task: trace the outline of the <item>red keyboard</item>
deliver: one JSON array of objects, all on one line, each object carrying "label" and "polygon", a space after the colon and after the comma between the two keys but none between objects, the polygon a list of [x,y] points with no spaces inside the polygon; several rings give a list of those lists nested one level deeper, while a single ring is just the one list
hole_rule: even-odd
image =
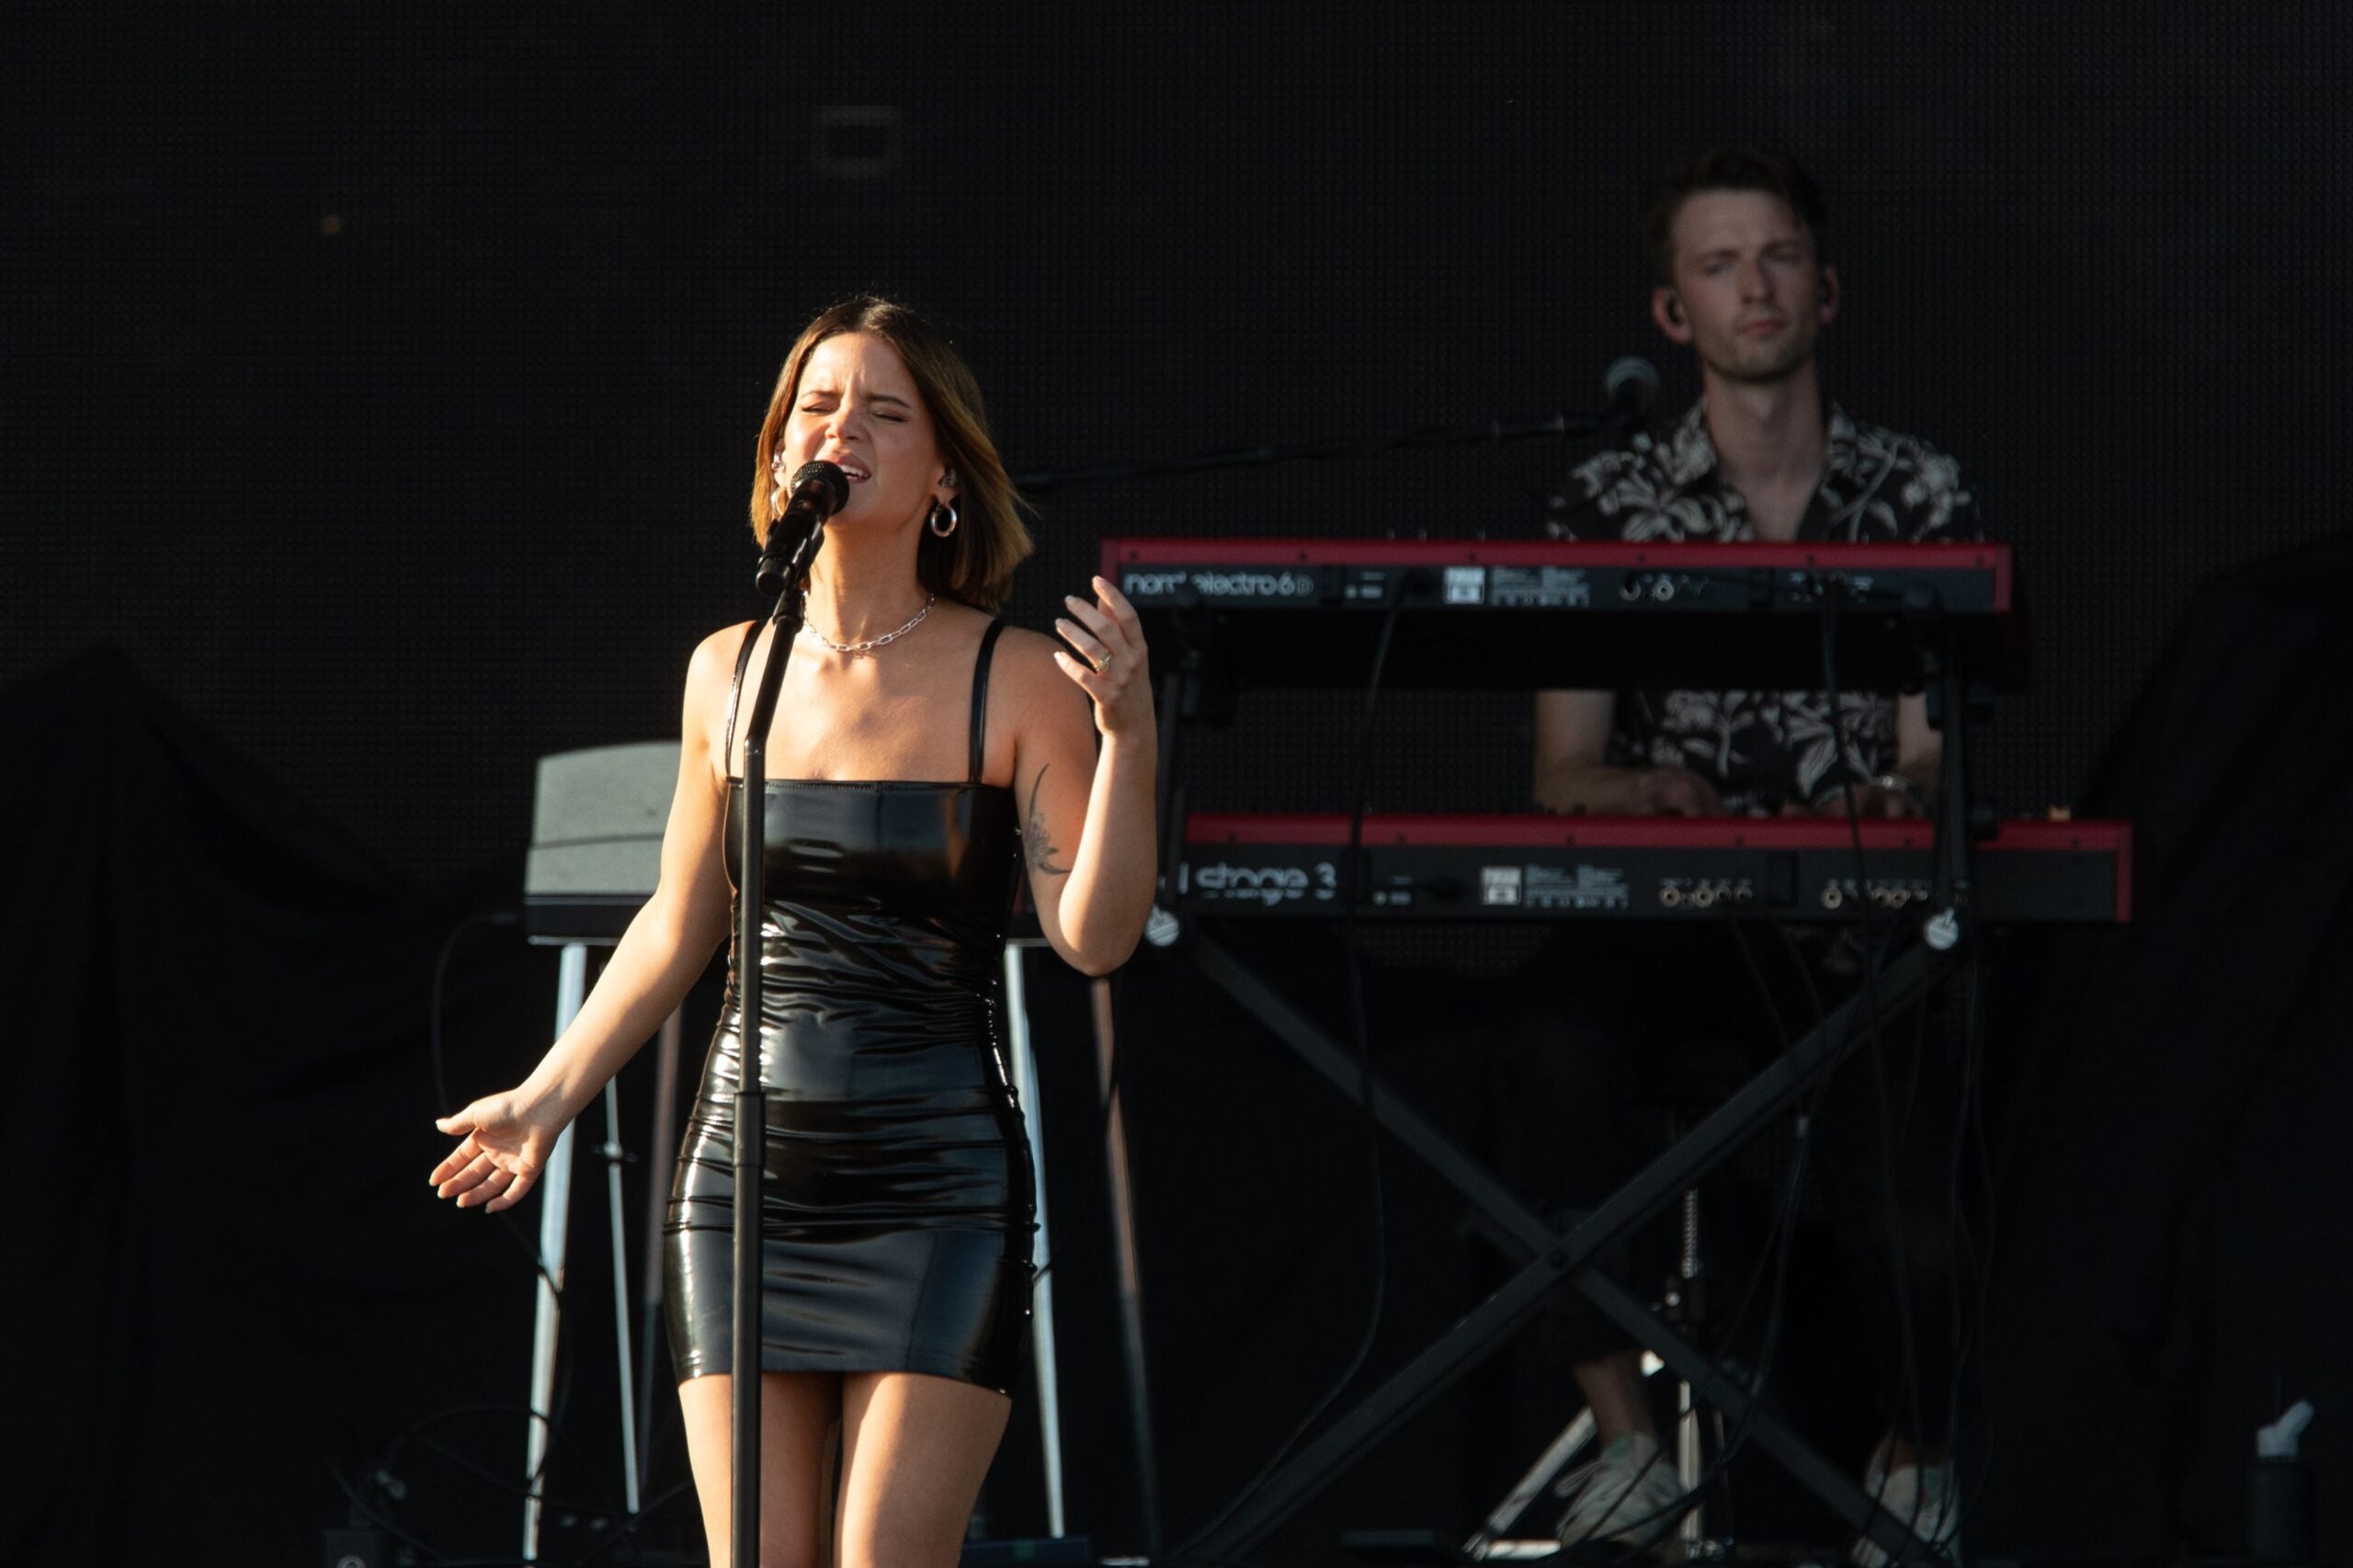
[{"label": "red keyboard", "polygon": [[[1703,818],[1482,815],[1368,816],[1363,826],[1360,916],[1446,920],[1684,919],[1745,915],[1802,920],[1852,919],[1858,898],[1886,911],[1925,905],[1932,892],[1934,835],[1919,819],[1877,819],[1862,823],[1860,869],[1848,824],[1835,818]],[[1182,905],[1199,915],[1330,917],[1342,914],[1348,824],[1345,815],[1193,814],[1176,881]],[[1972,909],[1988,922],[2120,924],[2131,918],[2131,829],[2126,823],[2011,821],[1972,849]]]},{"label": "red keyboard", "polygon": [[1646,544],[1413,540],[1116,538],[1102,542],[1101,570],[1139,608],[1161,669],[1188,648],[1215,649],[1245,685],[1363,686],[1385,611],[1398,618],[1384,685],[1429,687],[1659,687],[1822,689],[1824,617],[1836,617],[1839,684],[1852,689],[1892,689],[1913,674],[1924,629],[1941,622],[1960,631],[1972,670],[2006,686],[2023,682],[2025,644],[2009,546],[1999,544]]}]

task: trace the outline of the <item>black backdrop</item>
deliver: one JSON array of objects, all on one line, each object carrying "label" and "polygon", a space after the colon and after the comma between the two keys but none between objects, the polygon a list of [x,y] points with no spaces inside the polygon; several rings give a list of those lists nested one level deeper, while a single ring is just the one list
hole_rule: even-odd
[{"label": "black backdrop", "polygon": [[[397,867],[430,875],[513,852],[527,827],[531,758],[552,749],[670,733],[687,650],[747,606],[742,521],[751,441],[781,351],[818,303],[858,286],[905,293],[951,322],[992,398],[1003,447],[1016,469],[1588,406],[1606,360],[1654,344],[1632,221],[1640,186],[1673,147],[1720,135],[1771,139],[1813,163],[1829,188],[1847,306],[1825,355],[1837,397],[1958,455],[1995,528],[2022,549],[2041,617],[2038,690],[2006,708],[1987,782],[2019,807],[2071,797],[2188,585],[2211,569],[2339,526],[2325,479],[2346,414],[2346,19],[2335,7],[2008,9],[1816,4],[1732,7],[871,8],[801,27],[763,8],[179,7],[13,6],[6,67],[7,408],[0,676],[102,639]],[[1097,537],[1121,530],[1499,531],[1526,526],[1556,467],[1527,451],[1409,456],[1054,496],[1012,612],[1033,624],[1088,568]],[[1477,804],[1525,796],[1519,705],[1400,700],[1382,804]],[[1205,804],[1325,802],[1322,705],[1269,701],[1211,765]],[[881,108],[896,130],[818,131],[829,108]]]},{"label": "black backdrop", "polygon": [[[527,832],[531,761],[545,751],[669,733],[687,650],[710,628],[750,612],[742,512],[751,437],[782,349],[815,306],[855,287],[901,293],[946,318],[979,371],[1014,468],[1545,412],[1593,403],[1602,363],[1652,344],[1631,218],[1640,184],[1673,148],[1725,136],[1788,145],[1825,180],[1847,307],[1825,353],[1836,396],[1957,454],[1996,532],[2019,544],[2039,611],[2036,690],[2005,703],[1984,756],[1985,782],[2013,808],[2075,798],[2190,585],[2216,569],[2343,528],[2328,486],[2346,411],[2347,21],[2336,7],[1906,7],[1822,3],[1715,7],[891,8],[788,16],[758,9],[14,6],[0,56],[6,380],[0,413],[0,681],[102,642],[392,876],[447,887],[513,864]],[[1037,625],[1110,531],[1505,532],[1529,526],[1556,456],[1523,449],[1383,459],[1048,495],[1013,615]],[[1385,709],[1374,803],[1395,808],[1524,805],[1526,710],[1512,699],[1397,699]],[[1346,717],[1321,699],[1267,696],[1199,755],[1198,804],[1279,809],[1334,805]]]}]

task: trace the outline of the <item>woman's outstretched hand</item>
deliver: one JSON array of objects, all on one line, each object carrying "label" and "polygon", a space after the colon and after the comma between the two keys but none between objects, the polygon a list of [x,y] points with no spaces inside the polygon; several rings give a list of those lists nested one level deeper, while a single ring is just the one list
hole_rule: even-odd
[{"label": "woman's outstretched hand", "polygon": [[1107,737],[1122,733],[1154,733],[1154,707],[1145,642],[1134,608],[1116,586],[1100,575],[1090,579],[1097,598],[1092,604],[1073,595],[1064,598],[1069,616],[1057,619],[1054,627],[1074,652],[1057,649],[1054,655],[1059,667],[1091,698],[1097,729]]},{"label": "woman's outstretched hand", "polygon": [[517,1205],[533,1187],[565,1124],[560,1108],[546,1100],[529,1098],[518,1091],[508,1091],[483,1097],[435,1123],[444,1132],[462,1139],[455,1150],[436,1166],[428,1179],[440,1198],[454,1198],[459,1208],[482,1207],[494,1213]]}]

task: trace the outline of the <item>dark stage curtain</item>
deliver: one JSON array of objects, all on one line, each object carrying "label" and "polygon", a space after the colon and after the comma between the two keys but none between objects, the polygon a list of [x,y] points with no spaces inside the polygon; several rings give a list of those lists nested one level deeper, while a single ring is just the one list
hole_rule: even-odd
[{"label": "dark stage curtain", "polygon": [[[521,1404],[531,1261],[490,1225],[454,1224],[423,1184],[438,1146],[426,1034],[430,971],[444,937],[467,912],[514,889],[404,886],[248,770],[146,686],[119,654],[84,656],[0,696],[0,1019],[6,1019],[4,1178],[7,1204],[10,1473],[0,1492],[0,1562],[93,1564],[136,1561],[291,1562],[316,1560],[320,1528],[345,1523],[347,1503],[329,1467],[353,1471],[402,1423],[464,1400]],[[548,998],[520,942],[474,937],[450,970],[452,1015],[504,1033],[497,997],[529,994],[535,1004],[510,1047],[518,1057],[543,1043]],[[519,1477],[524,1423],[505,1413],[449,1423],[431,1435]],[[451,1067],[460,1093],[478,1092],[510,1066],[478,1051]]]},{"label": "dark stage curtain", "polygon": [[2139,921],[2128,930],[2065,938],[2023,998],[2032,1023],[1995,1050],[2013,1054],[2003,1119],[2010,1130],[1996,1206],[1995,1284],[1984,1359],[1991,1419],[1983,1429],[1991,1470],[1968,1528],[1972,1550],[2145,1558],[2243,1551],[2253,1430],[2299,1396],[2320,1408],[2305,1449],[2321,1479],[2321,1560],[2342,1559],[2353,1538],[2353,1358],[2343,1338],[2353,1315],[2353,1154],[2344,1134],[2353,1095],[2353,651],[2345,639],[2353,588],[2353,541],[2339,540],[2222,577],[2197,595],[2088,791],[2087,813],[2131,818],[2147,839]]}]

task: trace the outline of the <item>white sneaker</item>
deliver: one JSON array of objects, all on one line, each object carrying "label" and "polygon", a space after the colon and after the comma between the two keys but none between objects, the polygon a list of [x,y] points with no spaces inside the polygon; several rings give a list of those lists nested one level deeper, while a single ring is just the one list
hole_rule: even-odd
[{"label": "white sneaker", "polygon": [[1553,1494],[1568,1504],[1553,1532],[1564,1547],[1608,1542],[1642,1546],[1651,1553],[1670,1553],[1677,1539],[1673,1508],[1685,1495],[1674,1464],[1651,1435],[1635,1431],[1615,1438],[1597,1459],[1564,1474],[1552,1485]]},{"label": "white sneaker", "polygon": [[[1929,1467],[1904,1466],[1889,1472],[1875,1457],[1864,1476],[1864,1492],[1877,1499],[1881,1507],[1933,1546],[1938,1554],[1956,1565],[1961,1562],[1960,1537],[1960,1500],[1956,1474],[1949,1464]],[[1887,1552],[1867,1537],[1859,1537],[1850,1551],[1850,1561],[1860,1568],[1881,1568],[1891,1561]]]}]

